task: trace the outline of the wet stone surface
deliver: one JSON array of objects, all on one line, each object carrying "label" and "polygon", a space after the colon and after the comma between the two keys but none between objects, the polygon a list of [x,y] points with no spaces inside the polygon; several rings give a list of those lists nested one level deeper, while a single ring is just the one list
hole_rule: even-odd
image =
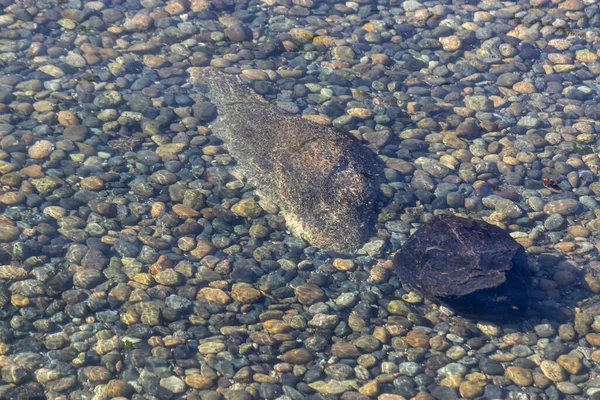
[{"label": "wet stone surface", "polygon": [[511,320],[517,319],[528,310],[530,277],[524,248],[500,228],[482,221],[445,215],[433,217],[429,223],[413,234],[403,247],[394,257],[394,266],[404,284],[421,292],[431,300],[442,302],[461,314],[471,317],[490,320],[502,319]]}]

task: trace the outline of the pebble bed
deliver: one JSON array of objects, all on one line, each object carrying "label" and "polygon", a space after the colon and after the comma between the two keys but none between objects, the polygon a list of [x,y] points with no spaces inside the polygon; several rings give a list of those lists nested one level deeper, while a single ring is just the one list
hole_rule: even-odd
[{"label": "pebble bed", "polygon": [[[600,399],[600,262],[599,159],[600,105],[600,12],[595,0],[464,1],[176,0],[0,0],[0,399],[344,399],[414,400],[487,399]],[[386,173],[375,236],[351,258],[325,252],[289,234],[276,205],[259,200],[209,126],[217,111],[197,87],[188,83],[188,68],[210,65],[241,76],[273,105],[316,122],[345,129],[378,154]],[[503,324],[463,319],[401,287],[390,260],[406,238],[434,214],[450,212],[483,219],[504,228],[527,249],[533,281],[532,311],[526,320]],[[546,320],[541,309],[558,310]]]}]

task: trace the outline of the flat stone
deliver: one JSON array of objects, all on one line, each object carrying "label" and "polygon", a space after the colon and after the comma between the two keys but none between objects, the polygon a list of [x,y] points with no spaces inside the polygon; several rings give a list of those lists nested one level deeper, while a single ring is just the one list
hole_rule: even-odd
[{"label": "flat stone", "polygon": [[39,68],[39,70],[49,75],[54,78],[61,78],[65,76],[65,72],[60,68],[56,66],[52,65],[44,65]]},{"label": "flat stone", "polygon": [[216,354],[221,352],[225,350],[226,347],[224,343],[218,342],[208,342],[199,345],[198,348],[199,353],[205,355],[212,354]]},{"label": "flat stone", "polygon": [[82,372],[84,376],[92,382],[96,383],[107,382],[112,379],[112,374],[107,368],[100,366],[92,366],[83,368]]},{"label": "flat stone", "polygon": [[186,385],[184,381],[180,378],[176,376],[169,377],[160,379],[160,385],[172,393],[177,394],[184,393],[186,390]]},{"label": "flat stone", "polygon": [[525,387],[533,385],[533,376],[531,372],[527,369],[520,367],[512,366],[508,366],[505,371],[505,376],[511,380],[514,384],[521,386],[525,386]]},{"label": "flat stone", "polygon": [[113,379],[107,383],[105,389],[105,393],[111,398],[124,397],[128,397],[133,394],[134,390],[133,386],[128,383],[118,379]]},{"label": "flat stone", "polygon": [[297,365],[305,364],[309,362],[313,359],[312,354],[307,350],[303,348],[299,348],[301,349],[296,349],[290,350],[281,355],[281,361],[286,362],[292,364],[299,364]]},{"label": "flat stone", "polygon": [[18,239],[20,235],[20,229],[15,226],[2,223],[0,223],[0,242],[3,243],[8,243],[14,241]]},{"label": "flat stone", "polygon": [[[331,348],[332,355],[339,358],[358,358],[361,354],[355,344],[349,343],[339,342],[341,343],[334,343]],[[599,356],[600,359],[600,353]]]},{"label": "flat stone", "polygon": [[564,199],[562,200],[558,200],[547,203],[544,207],[544,212],[547,214],[557,214],[567,216],[574,215],[578,211],[579,207],[579,202],[574,199]]},{"label": "flat stone", "polygon": [[309,325],[316,328],[325,329],[332,329],[337,325],[339,321],[339,317],[336,315],[331,315],[320,313],[316,313],[313,317],[309,322]]},{"label": "flat stone", "polygon": [[429,348],[429,336],[425,332],[418,330],[412,330],[407,333],[406,338],[407,343],[411,346],[414,347]]},{"label": "flat stone", "polygon": [[84,140],[87,136],[88,132],[88,127],[81,125],[72,125],[65,128],[63,132],[63,135],[65,138],[74,142],[80,142]]},{"label": "flat stone", "polygon": [[319,381],[313,382],[308,384],[309,387],[316,391],[320,393],[324,393],[332,395],[339,395],[343,393],[354,389],[358,389],[358,386],[355,381],[343,381],[331,380],[326,382],[324,381]]},{"label": "flat stone", "polygon": [[195,389],[200,390],[207,390],[213,387],[214,384],[212,379],[206,376],[199,374],[192,374],[185,377],[185,383],[189,386]]},{"label": "flat stone", "polygon": [[463,381],[459,387],[459,392],[463,398],[475,398],[483,394],[486,383],[485,381]]},{"label": "flat stone", "polygon": [[253,303],[257,301],[262,297],[262,293],[251,285],[246,283],[238,283],[233,285],[231,292],[231,297],[236,301],[243,303],[249,304]]},{"label": "flat stone", "polygon": [[213,302],[218,304],[225,305],[231,302],[231,297],[221,289],[211,288],[202,288],[198,293],[197,298],[203,300]]},{"label": "flat stone", "polygon": [[581,388],[579,388],[576,384],[569,382],[559,382],[556,384],[556,388],[561,392],[565,394],[572,395],[573,395],[581,393]]},{"label": "flat stone", "polygon": [[593,346],[600,346],[600,334],[598,333],[588,333],[585,337],[586,341],[592,345]]},{"label": "flat stone", "polygon": [[519,93],[527,94],[531,94],[536,92],[536,88],[535,87],[532,83],[524,81],[520,81],[522,82],[518,82],[513,85],[513,90]]},{"label": "flat stone", "polygon": [[310,283],[299,285],[295,290],[295,294],[301,304],[307,305],[311,305],[317,302],[323,301],[326,297],[324,291],[315,285]]}]

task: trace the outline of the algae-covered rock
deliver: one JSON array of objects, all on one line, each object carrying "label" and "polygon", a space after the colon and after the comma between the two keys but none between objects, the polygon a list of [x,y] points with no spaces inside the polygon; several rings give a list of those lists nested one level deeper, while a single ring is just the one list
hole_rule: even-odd
[{"label": "algae-covered rock", "polygon": [[288,228],[295,234],[317,247],[342,252],[350,252],[361,246],[368,237],[375,222],[375,205],[378,188],[378,180],[381,175],[374,155],[349,134],[320,125],[289,113],[267,101],[244,84],[239,77],[223,73],[211,67],[189,69],[192,83],[206,85],[209,89],[208,95],[218,109],[219,117],[212,127],[215,134],[225,142],[226,146],[259,194],[280,207]]},{"label": "algae-covered rock", "polygon": [[520,317],[528,308],[528,288],[530,280],[527,269],[527,258],[524,248],[507,233],[500,228],[480,220],[461,218],[449,215],[435,217],[411,236],[394,258],[394,264],[402,283],[419,291],[430,300],[443,303],[460,314],[467,316],[488,319],[499,319]]}]

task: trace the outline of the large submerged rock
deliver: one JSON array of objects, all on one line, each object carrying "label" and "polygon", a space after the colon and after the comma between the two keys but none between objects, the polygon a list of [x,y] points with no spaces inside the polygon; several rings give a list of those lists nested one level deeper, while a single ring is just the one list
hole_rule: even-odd
[{"label": "large submerged rock", "polygon": [[528,289],[530,280],[527,269],[527,258],[524,248],[507,233],[498,227],[481,220],[467,219],[449,215],[433,217],[431,221],[415,232],[394,257],[394,265],[403,284],[420,292],[429,300],[442,303],[460,314],[468,317],[488,319],[513,319],[522,316],[528,307]]},{"label": "large submerged rock", "polygon": [[295,234],[317,247],[347,253],[359,248],[367,239],[376,221],[375,204],[378,191],[378,179],[381,174],[374,155],[349,134],[324,126],[291,114],[268,102],[244,84],[239,77],[223,73],[212,67],[189,68],[191,83],[208,85],[210,101],[217,106],[219,117],[212,127],[215,134],[224,141],[226,146],[259,194],[280,207],[288,228]]}]

